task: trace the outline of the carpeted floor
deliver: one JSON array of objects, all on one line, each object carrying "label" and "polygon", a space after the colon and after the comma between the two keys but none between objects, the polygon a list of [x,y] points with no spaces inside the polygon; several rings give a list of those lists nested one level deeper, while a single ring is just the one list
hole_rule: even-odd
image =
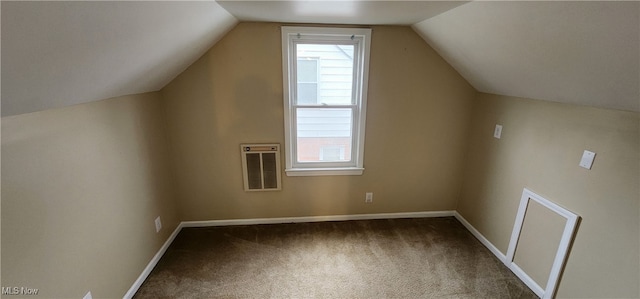
[{"label": "carpeted floor", "polygon": [[195,228],[183,229],[133,298],[538,298],[453,217],[377,220]]}]

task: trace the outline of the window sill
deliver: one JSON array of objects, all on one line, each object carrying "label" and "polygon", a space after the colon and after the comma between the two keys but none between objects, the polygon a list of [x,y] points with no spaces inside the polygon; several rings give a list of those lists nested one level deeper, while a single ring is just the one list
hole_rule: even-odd
[{"label": "window sill", "polygon": [[365,168],[351,167],[347,167],[345,168],[294,168],[286,169],[285,172],[287,176],[326,176],[349,175],[362,175]]}]

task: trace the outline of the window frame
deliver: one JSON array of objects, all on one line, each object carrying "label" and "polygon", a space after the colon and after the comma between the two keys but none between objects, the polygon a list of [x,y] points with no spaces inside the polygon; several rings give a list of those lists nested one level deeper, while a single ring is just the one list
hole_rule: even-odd
[{"label": "window frame", "polygon": [[[284,111],[286,176],[346,175],[362,175],[363,171],[367,97],[370,48],[371,38],[371,29],[367,28],[300,27],[292,26],[282,26],[282,51],[283,73]],[[296,103],[297,81],[297,55],[296,44],[344,44],[354,45],[352,92],[352,103],[348,105],[309,105]],[[351,134],[351,161],[345,162],[297,162],[297,108],[352,108]]]}]

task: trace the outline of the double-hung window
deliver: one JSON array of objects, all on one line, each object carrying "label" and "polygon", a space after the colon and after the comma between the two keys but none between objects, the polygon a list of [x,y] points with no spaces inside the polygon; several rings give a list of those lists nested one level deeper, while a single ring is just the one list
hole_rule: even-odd
[{"label": "double-hung window", "polygon": [[369,53],[371,34],[371,29],[308,27],[286,27],[282,28],[282,45],[283,58],[286,172],[289,176],[324,175],[359,175],[363,173],[363,162]]}]

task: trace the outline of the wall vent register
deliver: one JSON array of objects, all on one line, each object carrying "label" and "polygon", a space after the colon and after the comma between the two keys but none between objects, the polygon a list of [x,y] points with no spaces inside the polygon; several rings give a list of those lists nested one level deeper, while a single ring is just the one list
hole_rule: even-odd
[{"label": "wall vent register", "polygon": [[241,144],[241,148],[244,188],[245,191],[274,191],[281,190],[280,157],[280,144]]}]

